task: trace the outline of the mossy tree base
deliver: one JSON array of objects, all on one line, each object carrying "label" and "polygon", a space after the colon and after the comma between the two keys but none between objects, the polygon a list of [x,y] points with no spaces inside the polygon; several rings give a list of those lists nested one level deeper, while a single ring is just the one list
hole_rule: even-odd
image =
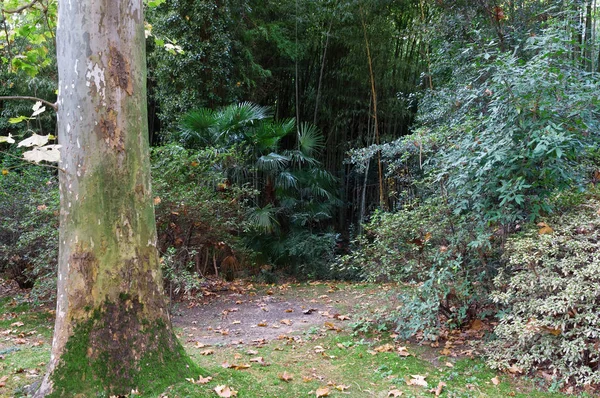
[{"label": "mossy tree base", "polygon": [[181,381],[186,377],[193,377],[199,373],[199,369],[188,357],[170,327],[161,320],[140,319],[140,314],[144,313],[142,306],[137,300],[122,296],[117,303],[106,302],[101,308],[95,310],[89,319],[77,325],[67,341],[64,352],[55,370],[49,377],[53,392],[48,397],[89,396],[116,396],[130,394],[132,390],[136,390],[143,396],[159,394],[168,386]]}]

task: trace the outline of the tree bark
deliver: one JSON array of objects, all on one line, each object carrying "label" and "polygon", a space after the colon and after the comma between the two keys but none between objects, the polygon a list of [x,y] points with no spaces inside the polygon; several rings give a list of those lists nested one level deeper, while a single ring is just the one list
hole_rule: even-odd
[{"label": "tree bark", "polygon": [[146,100],[145,40],[143,26],[143,6],[141,0],[95,0],[78,2],[60,2],[57,32],[57,59],[59,72],[58,125],[61,153],[60,198],[61,202],[57,310],[51,356],[46,376],[35,396],[90,396],[100,392],[110,395],[125,395],[136,389],[150,389],[180,379],[187,366],[193,367],[171,329],[158,258],[156,229],[151,195]]}]

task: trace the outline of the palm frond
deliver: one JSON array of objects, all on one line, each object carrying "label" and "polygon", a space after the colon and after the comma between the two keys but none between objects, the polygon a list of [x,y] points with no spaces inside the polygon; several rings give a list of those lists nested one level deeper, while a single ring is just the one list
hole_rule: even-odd
[{"label": "palm frond", "polygon": [[284,151],[284,155],[288,157],[291,161],[294,167],[300,168],[309,167],[315,167],[320,165],[319,161],[312,157],[307,155],[301,151],[297,150],[287,150],[289,151]]},{"label": "palm frond", "polygon": [[270,204],[266,205],[268,206],[262,207],[251,208],[247,214],[247,219],[252,227],[263,232],[270,233],[275,231],[279,225],[276,218],[276,209]]},{"label": "palm frond", "polygon": [[299,150],[307,156],[313,156],[324,147],[325,141],[323,136],[315,125],[308,123],[301,123],[298,135]]},{"label": "palm frond", "polygon": [[228,133],[234,131],[238,131],[243,128],[256,124],[256,122],[270,117],[270,113],[269,108],[248,102],[241,102],[243,103],[229,105],[218,111],[219,129],[224,133]]},{"label": "palm frond", "polygon": [[276,178],[276,187],[285,190],[287,190],[291,188],[297,188],[298,184],[298,180],[297,179],[291,172],[287,171],[282,171],[284,172],[279,173]]},{"label": "palm frond", "polygon": [[262,156],[257,159],[256,164],[257,168],[262,171],[273,171],[282,170],[286,167],[290,160],[288,157],[274,153],[272,153]]},{"label": "palm frond", "polygon": [[186,146],[190,147],[216,146],[218,143],[218,135],[215,135],[215,128],[217,125],[217,115],[213,110],[206,108],[200,108],[188,112],[184,114],[179,123],[179,137]]}]

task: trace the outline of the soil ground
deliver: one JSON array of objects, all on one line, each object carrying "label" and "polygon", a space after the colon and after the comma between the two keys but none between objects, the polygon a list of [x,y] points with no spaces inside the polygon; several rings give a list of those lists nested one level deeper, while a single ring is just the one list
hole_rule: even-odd
[{"label": "soil ground", "polygon": [[382,289],[365,286],[361,289],[356,286],[343,283],[328,283],[314,282],[309,284],[295,285],[286,284],[275,286],[234,285],[229,287],[229,291],[214,293],[210,292],[201,300],[181,301],[173,306],[173,324],[182,330],[181,336],[186,342],[201,345],[225,345],[248,344],[259,340],[270,341],[278,339],[283,335],[288,336],[298,335],[312,328],[322,327],[326,323],[329,328],[344,329],[351,322],[369,313],[375,313],[382,308]]}]

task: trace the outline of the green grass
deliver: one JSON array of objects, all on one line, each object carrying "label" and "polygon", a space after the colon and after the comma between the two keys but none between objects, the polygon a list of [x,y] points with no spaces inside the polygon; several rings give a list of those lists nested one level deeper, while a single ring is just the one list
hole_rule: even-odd
[{"label": "green grass", "polygon": [[[233,346],[221,346],[197,348],[192,343],[183,343],[192,360],[205,372],[201,376],[213,378],[207,384],[196,384],[184,379],[166,389],[163,394],[169,397],[218,397],[213,390],[217,385],[225,385],[239,392],[237,397],[315,397],[317,389],[327,387],[330,391],[330,397],[387,397],[390,390],[397,389],[403,392],[402,397],[434,397],[430,391],[441,382],[447,383],[440,397],[531,397],[546,398],[567,396],[559,393],[541,392],[535,380],[514,377],[491,370],[479,359],[440,357],[439,350],[426,346],[408,346],[411,356],[403,357],[394,352],[377,352],[373,350],[386,343],[394,343],[387,332],[365,335],[353,333],[349,326],[341,332],[315,327],[298,335],[270,342],[261,348],[248,344]],[[0,363],[0,380],[5,377],[6,387],[0,387],[0,397],[24,397],[25,387],[40,378],[49,357],[52,316],[48,310],[36,310],[3,298],[0,302],[0,332],[17,329],[18,334],[0,335],[0,350],[19,349],[5,353]],[[424,375],[429,387],[411,386],[406,383],[414,375]],[[222,367],[225,362],[232,364],[251,364],[249,369],[238,370]],[[263,366],[249,360],[256,357],[263,357],[268,366]],[[20,333],[24,335],[27,344],[14,344]],[[292,378],[288,382],[281,379],[284,372]],[[211,355],[201,355],[207,348],[215,352]],[[291,287],[291,289],[310,289],[307,285]],[[495,386],[492,380],[499,377],[500,384]],[[360,292],[366,287],[358,285],[356,292]],[[22,326],[11,326],[16,322],[23,322]],[[317,287],[326,291],[327,285]],[[43,344],[34,346],[40,340]]]}]

